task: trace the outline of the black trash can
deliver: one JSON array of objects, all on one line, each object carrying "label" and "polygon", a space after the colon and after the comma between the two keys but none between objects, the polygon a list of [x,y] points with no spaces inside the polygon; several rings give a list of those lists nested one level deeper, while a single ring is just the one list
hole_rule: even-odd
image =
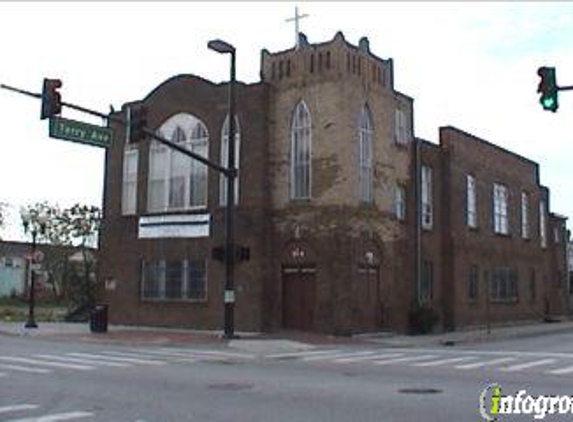
[{"label": "black trash can", "polygon": [[103,333],[107,332],[108,326],[108,304],[98,304],[93,309],[90,314],[90,328],[91,332],[96,333]]}]

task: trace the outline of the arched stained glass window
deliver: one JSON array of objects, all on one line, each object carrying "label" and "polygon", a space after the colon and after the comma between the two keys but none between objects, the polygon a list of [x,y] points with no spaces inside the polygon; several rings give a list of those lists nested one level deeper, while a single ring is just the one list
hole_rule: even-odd
[{"label": "arched stained glass window", "polygon": [[291,199],[307,199],[311,197],[311,116],[305,103],[302,101],[297,104],[294,110],[291,121],[291,147],[290,180],[290,189]]},{"label": "arched stained glass window", "polygon": [[361,200],[370,204],[373,200],[373,135],[374,131],[372,123],[372,118],[369,108],[366,104],[361,111],[359,122],[359,153],[360,166],[359,181]]},{"label": "arched stained glass window", "polygon": [[[148,212],[158,212],[176,210],[184,210],[197,207],[205,207],[207,203],[207,166],[192,159],[153,140],[150,147],[148,194]],[[176,143],[183,147],[204,157],[208,157],[208,134],[205,125],[194,116],[184,113],[179,113],[162,124],[158,131],[159,135]]]},{"label": "arched stained glass window", "polygon": [[[220,165],[226,168],[228,164],[229,136],[229,117],[227,116],[223,125],[221,136],[221,158]],[[240,128],[238,119],[235,115],[235,167],[238,171],[240,167]],[[226,205],[227,201],[227,178],[221,174],[220,177],[220,205]],[[239,199],[239,173],[237,173],[237,177],[235,178],[234,193],[234,203],[238,205]]]}]

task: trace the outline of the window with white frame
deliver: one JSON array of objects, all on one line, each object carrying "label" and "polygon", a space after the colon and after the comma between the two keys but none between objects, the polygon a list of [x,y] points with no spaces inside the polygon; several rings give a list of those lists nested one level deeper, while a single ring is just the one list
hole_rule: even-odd
[{"label": "window with white frame", "polygon": [[422,220],[422,227],[426,229],[431,229],[433,224],[433,209],[432,186],[432,169],[427,166],[422,166],[421,171],[421,198]]},{"label": "window with white frame", "polygon": [[[226,168],[228,164],[229,138],[229,116],[227,116],[223,125],[221,136],[221,165]],[[235,115],[235,168],[239,171],[240,163],[240,128],[238,119]],[[220,205],[226,205],[227,201],[227,179],[222,173],[220,176]],[[234,203],[238,205],[239,199],[239,175],[238,171],[234,181]]]},{"label": "window with white frame", "polygon": [[540,241],[542,249],[547,247],[547,235],[546,220],[545,201],[540,201],[539,206],[539,225]]},{"label": "window with white frame", "polygon": [[507,187],[501,184],[495,183],[493,187],[493,208],[494,232],[500,234],[508,234],[508,196]]},{"label": "window with white frame", "polygon": [[[207,207],[207,169],[205,165],[161,144],[154,140],[150,147],[148,186],[148,211],[157,212]],[[171,140],[182,147],[206,158],[208,154],[208,135],[205,125],[194,116],[184,113],[180,113],[167,120],[158,130],[159,135]]]},{"label": "window with white frame", "polygon": [[466,177],[466,217],[467,225],[473,228],[477,227],[477,199],[476,184],[475,177],[468,174]]},{"label": "window with white frame", "polygon": [[560,241],[560,237],[559,234],[560,230],[558,226],[555,226],[554,229],[554,241],[557,245]]},{"label": "window with white frame", "polygon": [[309,111],[305,103],[301,100],[294,109],[291,121],[291,132],[290,130],[291,142],[290,173],[290,193],[291,199],[309,199],[311,195],[311,119]]},{"label": "window with white frame", "polygon": [[522,238],[527,239],[529,238],[529,196],[527,192],[522,192],[521,195],[521,232]]},{"label": "window with white frame", "polygon": [[373,171],[372,167],[373,157],[373,128],[371,114],[367,105],[365,105],[360,115],[359,124],[359,137],[360,159],[360,169],[359,180],[361,200],[367,203],[371,203],[373,200]]},{"label": "window with white frame", "polygon": [[394,139],[396,143],[403,144],[410,142],[410,134],[408,118],[406,111],[399,109],[395,109],[394,116]]},{"label": "window with white frame", "polygon": [[397,185],[394,189],[394,211],[397,219],[403,221],[405,218],[406,209],[405,211],[406,204],[406,200],[405,195],[406,197],[405,189],[403,186]]},{"label": "window with white frame", "polygon": [[179,260],[170,261],[162,260],[142,261],[141,296],[143,300],[180,300],[197,301],[206,299],[206,274],[205,261]]},{"label": "window with white frame", "polygon": [[138,149],[131,146],[124,150],[123,168],[122,187],[122,215],[131,215],[137,213],[137,183],[138,161]]}]

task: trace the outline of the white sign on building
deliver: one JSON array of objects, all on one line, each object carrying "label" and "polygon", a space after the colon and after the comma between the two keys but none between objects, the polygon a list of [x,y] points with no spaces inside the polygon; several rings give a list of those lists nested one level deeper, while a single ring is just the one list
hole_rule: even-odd
[{"label": "white sign on building", "polygon": [[142,216],[139,220],[139,229],[138,238],[191,238],[208,237],[210,232],[210,214],[186,214],[182,215],[172,215]]}]

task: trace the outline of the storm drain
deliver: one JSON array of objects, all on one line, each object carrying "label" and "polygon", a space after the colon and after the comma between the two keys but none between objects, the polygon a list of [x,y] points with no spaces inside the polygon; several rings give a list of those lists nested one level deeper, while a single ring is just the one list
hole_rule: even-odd
[{"label": "storm drain", "polygon": [[418,388],[414,387],[416,388],[405,388],[398,390],[399,393],[406,394],[435,394],[443,392],[441,391],[443,390],[432,388]]},{"label": "storm drain", "polygon": [[226,382],[224,383],[218,383],[208,384],[207,388],[210,389],[216,390],[231,391],[236,391],[247,390],[253,388],[253,384],[245,383],[230,382]]}]

